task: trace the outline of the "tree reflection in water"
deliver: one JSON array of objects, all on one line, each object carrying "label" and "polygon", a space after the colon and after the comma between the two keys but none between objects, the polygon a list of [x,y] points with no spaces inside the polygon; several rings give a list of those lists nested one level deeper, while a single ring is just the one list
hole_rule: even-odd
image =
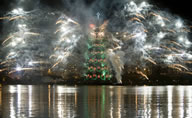
[{"label": "tree reflection in water", "polygon": [[113,118],[136,117],[157,118],[162,117],[175,118],[192,117],[192,92],[192,86],[138,86],[134,87],[126,86],[73,86],[51,85],[3,85],[0,88],[0,115],[4,118],[30,118],[71,118],[75,117],[92,118]]}]

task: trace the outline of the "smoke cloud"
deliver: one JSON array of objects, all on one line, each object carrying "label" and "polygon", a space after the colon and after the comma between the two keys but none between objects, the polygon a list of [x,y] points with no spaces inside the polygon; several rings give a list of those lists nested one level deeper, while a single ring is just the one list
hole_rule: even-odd
[{"label": "smoke cloud", "polygon": [[[160,9],[149,2],[151,1],[141,0],[96,0],[92,1],[78,0],[62,0],[54,3],[56,7],[52,7],[45,4],[46,2],[37,0],[33,1],[29,0],[15,0],[9,3],[11,8],[3,17],[0,18],[4,23],[3,33],[1,39],[2,44],[1,49],[1,70],[6,70],[8,73],[17,71],[18,67],[29,70],[29,68],[40,71],[61,71],[61,75],[65,78],[65,71],[68,71],[69,65],[76,65],[72,67],[80,70],[83,70],[83,64],[85,61],[84,55],[87,50],[87,43],[90,33],[89,24],[93,23],[99,26],[108,20],[108,24],[105,30],[106,37],[106,52],[108,60],[116,75],[118,84],[122,82],[121,74],[125,71],[123,66],[127,66],[146,79],[147,75],[146,69],[152,70],[151,66],[159,65],[174,69],[182,73],[186,73],[190,74],[192,70],[190,65],[192,60],[190,33],[191,30],[184,19],[178,16],[174,15],[167,11],[159,10]],[[99,19],[98,18],[97,13],[101,13]],[[82,71],[78,73],[83,73]]]}]

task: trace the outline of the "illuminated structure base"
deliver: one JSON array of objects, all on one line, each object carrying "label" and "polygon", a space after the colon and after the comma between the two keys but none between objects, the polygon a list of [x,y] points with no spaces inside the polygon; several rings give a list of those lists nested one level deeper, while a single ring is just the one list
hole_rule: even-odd
[{"label": "illuminated structure base", "polygon": [[85,78],[86,83],[112,83],[112,77],[109,66],[108,65],[106,58],[105,49],[105,42],[104,38],[99,36],[99,33],[101,32],[94,32],[94,36],[90,38],[89,37],[88,46],[88,51],[85,56],[86,57],[86,61],[85,65],[86,69]]}]

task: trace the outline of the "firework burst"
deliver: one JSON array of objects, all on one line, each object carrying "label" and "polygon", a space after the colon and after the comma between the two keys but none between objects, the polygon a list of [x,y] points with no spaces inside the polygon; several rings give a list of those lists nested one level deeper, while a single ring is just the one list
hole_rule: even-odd
[{"label": "firework burst", "polygon": [[[90,37],[94,38],[98,37],[105,38],[104,44],[106,48],[102,53],[106,53],[106,60],[115,73],[118,83],[122,82],[121,74],[125,71],[124,66],[129,68],[140,76],[148,80],[150,80],[147,73],[144,72],[145,68],[152,70],[154,66],[160,66],[170,68],[180,73],[191,74],[192,55],[191,51],[190,30],[191,26],[187,26],[183,19],[177,16],[172,15],[166,11],[157,10],[157,8],[145,1],[135,2],[135,0],[127,0],[127,2],[122,3],[123,9],[118,10],[108,19],[101,25],[94,25],[95,21],[94,19],[92,24],[82,24],[77,20],[71,20],[75,19],[55,11],[47,12],[51,17],[46,16],[45,18],[41,18],[35,14],[40,11],[32,12],[25,11],[23,8],[16,8],[9,12],[4,17],[0,17],[0,20],[5,20],[7,28],[6,35],[2,41],[1,54],[0,72],[7,72],[7,74],[12,74],[18,72],[24,71],[43,70],[41,65],[45,64],[44,70],[49,73],[53,71],[65,71],[66,65],[70,63],[80,63],[85,61],[84,57],[80,57],[84,54],[86,59],[86,51],[90,46],[88,42]],[[44,32],[37,29],[41,27],[42,30],[45,26],[40,25],[45,24],[49,26]],[[51,22],[53,19],[52,16],[56,17],[60,16],[57,21]],[[98,28],[99,30],[97,36],[94,30]],[[33,26],[35,21],[39,26]],[[83,65],[79,64],[82,70]],[[94,15],[95,19],[100,20]],[[100,52],[92,52],[96,54]],[[139,70],[135,69],[139,66]],[[86,28],[89,25],[91,28]],[[43,22],[47,20],[50,22]],[[103,47],[100,44],[99,47]]]},{"label": "firework burst", "polygon": [[[117,29],[113,35],[118,40],[124,43],[123,44],[121,49],[125,54],[125,65],[129,67],[135,67],[139,66],[141,68],[150,68],[148,62],[154,65],[166,66],[177,70],[182,73],[183,72],[191,73],[191,68],[187,67],[186,63],[192,61],[192,55],[189,49],[191,46],[191,42],[189,39],[190,28],[186,24],[181,18],[173,16],[167,12],[155,10],[155,7],[151,5],[145,1],[138,3],[139,2],[129,1],[124,5],[124,9],[123,9],[115,14],[120,18],[125,20],[123,22],[124,26],[120,25],[115,15],[109,23],[111,24],[111,31],[114,31],[114,29]],[[137,73],[145,78],[149,78],[141,71],[134,70],[138,72]],[[117,24],[114,27],[113,24]],[[124,35],[128,33],[130,35]]]}]

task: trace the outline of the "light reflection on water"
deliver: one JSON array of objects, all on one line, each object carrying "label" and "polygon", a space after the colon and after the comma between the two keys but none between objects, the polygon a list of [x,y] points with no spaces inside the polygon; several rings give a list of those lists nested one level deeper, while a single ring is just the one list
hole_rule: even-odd
[{"label": "light reflection on water", "polygon": [[148,118],[186,118],[192,118],[192,86],[139,86],[135,87],[123,86],[75,86],[47,85],[4,85],[0,87],[0,117],[5,118],[72,118],[76,117],[89,118],[125,118],[129,117],[134,118],[134,117],[139,118],[143,117]]}]

